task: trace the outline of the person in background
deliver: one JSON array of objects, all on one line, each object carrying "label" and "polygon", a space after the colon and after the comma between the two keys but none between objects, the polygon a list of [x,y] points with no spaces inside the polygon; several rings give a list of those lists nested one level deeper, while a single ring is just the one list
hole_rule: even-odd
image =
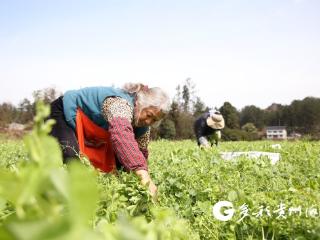
[{"label": "person in background", "polygon": [[[149,174],[147,161],[148,157],[148,146],[150,134],[150,126],[158,123],[165,115],[169,111],[170,105],[170,101],[168,95],[161,89],[157,87],[149,88],[145,85],[138,83],[127,83],[123,88],[105,87],[89,87],[77,90],[68,91],[62,96],[51,103],[51,114],[49,118],[55,119],[56,123],[53,127],[51,135],[57,138],[62,148],[64,163],[79,156],[79,145],[77,137],[77,123],[76,121],[79,110],[97,126],[106,130],[110,135],[110,139],[116,160],[117,167],[122,167],[127,171],[132,171],[139,176],[143,185],[149,184],[149,190],[152,195],[156,195],[157,189]],[[85,141],[86,145],[99,147],[99,142],[91,141]]]},{"label": "person in background", "polygon": [[225,124],[224,119],[220,112],[216,110],[214,111],[210,111],[205,113],[200,116],[194,123],[194,130],[197,141],[198,146],[203,147],[208,147],[213,146],[214,143],[217,147],[219,141],[221,138],[221,130],[224,128]]}]

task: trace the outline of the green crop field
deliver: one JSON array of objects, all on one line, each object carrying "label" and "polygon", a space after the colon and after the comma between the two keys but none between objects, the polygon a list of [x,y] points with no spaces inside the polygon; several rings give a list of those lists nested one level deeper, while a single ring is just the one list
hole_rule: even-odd
[{"label": "green crop field", "polygon": [[[145,239],[278,239],[320,239],[320,219],[319,215],[320,201],[320,142],[277,142],[282,149],[273,149],[271,141],[249,142],[223,142],[216,148],[201,150],[191,141],[156,141],[151,143],[150,148],[149,170],[159,190],[157,202],[152,199],[135,175],[120,171],[117,175],[99,173],[83,161],[79,160],[67,166],[61,164],[61,154],[57,142],[47,135],[51,125],[41,123],[48,110],[43,106],[39,106],[39,112],[34,129],[24,140],[11,141],[1,137],[0,147],[0,239],[42,240],[47,239],[134,239],[138,240]],[[281,160],[272,166],[268,158],[251,159],[243,156],[231,161],[222,160],[219,153],[225,151],[254,151],[277,152],[281,154]],[[220,214],[231,217],[226,221],[219,220],[213,213],[213,206],[222,201],[228,201],[233,207],[220,208]]]}]

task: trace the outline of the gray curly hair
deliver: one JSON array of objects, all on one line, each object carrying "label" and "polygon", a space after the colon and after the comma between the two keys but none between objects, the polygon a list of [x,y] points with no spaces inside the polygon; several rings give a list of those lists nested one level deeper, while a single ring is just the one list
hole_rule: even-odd
[{"label": "gray curly hair", "polygon": [[[145,108],[150,107],[155,107],[160,110],[163,114],[167,114],[169,112],[170,108],[170,101],[169,97],[166,92],[165,92],[160,88],[158,87],[148,88],[148,86],[140,83],[128,83],[124,85],[122,89],[132,95],[136,95],[136,104],[138,108],[137,116],[138,115],[139,115],[141,111]],[[155,126],[159,125],[160,121],[155,125]]]}]

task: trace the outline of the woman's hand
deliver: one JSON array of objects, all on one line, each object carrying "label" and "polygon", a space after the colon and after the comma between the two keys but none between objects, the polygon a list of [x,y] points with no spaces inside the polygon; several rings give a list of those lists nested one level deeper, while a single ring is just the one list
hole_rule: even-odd
[{"label": "woman's hand", "polygon": [[157,200],[157,186],[153,183],[152,179],[149,183],[149,191],[154,200]]},{"label": "woman's hand", "polygon": [[210,147],[210,145],[208,139],[204,136],[203,136],[199,138],[200,147],[204,147],[205,148]]},{"label": "woman's hand", "polygon": [[150,175],[149,175],[148,171],[144,170],[137,170],[135,173],[139,176],[141,180],[141,184],[144,185],[148,185],[148,188],[151,195],[155,200],[157,196],[157,187],[153,182],[151,179]]}]

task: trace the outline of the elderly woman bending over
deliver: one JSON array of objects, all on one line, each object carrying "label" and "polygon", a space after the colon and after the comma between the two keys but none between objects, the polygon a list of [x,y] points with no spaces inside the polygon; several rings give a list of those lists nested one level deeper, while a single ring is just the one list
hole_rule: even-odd
[{"label": "elderly woman bending over", "polygon": [[62,96],[51,103],[51,114],[50,118],[55,119],[56,123],[53,127],[51,134],[57,138],[63,149],[63,157],[65,162],[72,158],[77,157],[79,150],[79,146],[76,131],[76,120],[77,110],[81,109],[90,120],[100,127],[104,128],[109,132],[113,150],[116,157],[117,167],[121,166],[128,171],[134,171],[141,179],[142,184],[149,184],[149,191],[154,195],[157,190],[149,175],[147,162],[148,156],[148,147],[150,132],[150,126],[160,121],[168,111],[170,102],[167,94],[161,89],[156,87],[150,88],[142,84],[127,84],[121,89],[110,87],[90,87],[77,90],[68,91]]}]

